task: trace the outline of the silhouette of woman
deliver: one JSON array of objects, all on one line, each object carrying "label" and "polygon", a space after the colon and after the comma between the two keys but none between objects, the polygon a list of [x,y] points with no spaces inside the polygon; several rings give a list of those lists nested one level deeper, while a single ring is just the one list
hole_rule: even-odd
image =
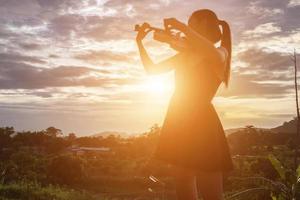
[{"label": "silhouette of woman", "polygon": [[[190,17],[187,25],[174,18],[164,19],[164,25],[169,29],[174,29],[183,33],[186,39],[185,42],[186,48],[180,51],[175,55],[159,63],[155,64],[148,55],[142,43],[143,38],[151,31],[146,24],[142,25],[137,35],[136,39],[139,49],[142,62],[146,71],[150,74],[158,74],[174,69],[175,71],[175,90],[171,99],[163,125],[160,132],[159,143],[153,155],[155,159],[163,161],[172,165],[175,179],[175,183],[178,200],[198,200],[197,185],[201,194],[205,200],[218,200],[223,199],[223,176],[233,170],[233,164],[228,145],[222,125],[212,103],[211,102],[220,84],[224,82],[227,88],[230,74],[231,52],[231,35],[229,26],[224,20],[219,20],[213,11],[206,9],[201,9],[193,13]],[[169,45],[177,42],[176,41],[168,40]],[[221,41],[221,45],[216,47],[219,41]]]}]

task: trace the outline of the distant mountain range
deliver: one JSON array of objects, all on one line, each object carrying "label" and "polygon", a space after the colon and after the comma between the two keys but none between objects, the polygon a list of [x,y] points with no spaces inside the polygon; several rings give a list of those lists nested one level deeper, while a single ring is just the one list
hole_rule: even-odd
[{"label": "distant mountain range", "polygon": [[[231,135],[229,134],[239,131],[243,131],[241,130],[245,129],[245,127],[241,128],[236,128],[226,129],[225,131],[225,135]],[[257,130],[265,130],[263,131],[267,130],[271,130],[267,128],[261,128],[253,127]]]},{"label": "distant mountain range", "polygon": [[[255,129],[260,130],[269,130],[273,132],[288,133],[296,133],[296,118],[293,119],[287,122],[284,122],[283,124],[273,128],[260,128],[254,127]],[[111,131],[104,131],[99,133],[91,135],[91,137],[98,137],[103,136],[101,137],[106,137],[110,135],[118,136],[118,135],[125,138],[131,136],[136,135],[138,134],[130,134],[125,132]],[[236,128],[226,129],[225,132],[226,135],[230,135],[230,134],[244,129],[244,127],[239,127],[241,128]]]},{"label": "distant mountain range", "polygon": [[297,122],[296,118],[292,119],[291,121],[285,122],[281,125],[277,127],[269,129],[275,132],[288,133],[296,133],[297,126]]},{"label": "distant mountain range", "polygon": [[243,130],[245,128],[232,128],[230,129],[225,129],[225,134],[228,135],[235,132]]},{"label": "distant mountain range", "polygon": [[[287,133],[291,134],[292,133],[296,133],[296,118],[293,119],[287,122],[283,122],[283,124],[273,128],[259,128],[255,127],[256,130],[268,130],[277,133]],[[244,129],[244,127],[242,128],[238,128],[226,129],[225,131],[226,135],[228,135],[230,134]]]},{"label": "distant mountain range", "polygon": [[126,132],[110,131],[105,131],[95,134],[91,135],[91,137],[106,137],[110,135],[118,136],[119,135],[120,137],[124,137],[125,138],[130,136],[131,134],[126,133]]}]

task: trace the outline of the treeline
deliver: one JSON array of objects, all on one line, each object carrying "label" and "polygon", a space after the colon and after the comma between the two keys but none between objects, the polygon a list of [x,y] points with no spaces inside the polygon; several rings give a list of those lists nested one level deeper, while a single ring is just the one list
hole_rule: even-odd
[{"label": "treeline", "polygon": [[[149,187],[149,180],[143,178],[150,173],[147,169],[147,164],[148,160],[156,146],[159,137],[160,127],[155,125],[147,131],[138,135],[127,138],[114,135],[110,135],[106,137],[77,137],[75,133],[63,134],[61,130],[54,127],[50,127],[41,131],[27,131],[19,132],[15,131],[13,127],[4,127],[0,128],[0,198],[1,196],[1,185],[20,184],[37,184],[36,188],[51,188],[52,186],[73,189],[80,191],[85,190],[89,191],[93,194],[114,194],[123,191],[123,192],[144,191]],[[257,156],[264,155],[270,152],[274,153],[287,164],[292,163],[288,155],[292,153],[291,149],[294,145],[293,134],[277,133],[267,130],[258,129],[252,126],[247,126],[231,134],[227,137],[235,166],[234,176],[261,175],[275,180],[278,176],[276,172],[268,160],[259,158],[254,159],[250,156]],[[161,177],[165,177],[171,190],[172,184],[169,178],[168,166],[161,163],[155,163],[151,168],[151,173]],[[110,150],[106,152],[90,151],[79,154],[71,149],[81,147],[105,147]],[[232,191],[242,186],[237,184],[233,181],[228,180],[225,184],[226,190]],[[247,158],[240,159],[240,155],[245,155]],[[27,199],[23,197],[19,199]]]},{"label": "treeline", "polygon": [[253,126],[249,125],[242,129],[230,134],[227,138],[230,146],[231,151],[233,155],[254,155],[261,152],[261,148],[268,148],[269,151],[272,151],[274,146],[283,145],[291,149],[293,149],[296,144],[296,139],[295,141],[296,133],[284,133],[271,131],[267,129],[258,129]]},{"label": "treeline", "polygon": [[[65,135],[58,129],[54,127],[50,127],[45,130],[39,131],[30,131],[16,132],[13,127],[4,127],[0,128],[0,183],[5,185],[12,184],[37,183],[43,186],[56,185],[61,187],[74,188],[80,190],[88,190],[96,192],[112,191],[115,188],[144,187],[146,182],[142,179],[133,180],[128,184],[126,177],[134,177],[146,162],[156,143],[159,130],[159,126],[153,126],[150,130],[138,136],[126,139],[119,136],[112,135],[105,137],[78,137],[73,133]],[[89,152],[78,155],[76,151],[71,150],[78,147],[109,147],[108,153]]]}]

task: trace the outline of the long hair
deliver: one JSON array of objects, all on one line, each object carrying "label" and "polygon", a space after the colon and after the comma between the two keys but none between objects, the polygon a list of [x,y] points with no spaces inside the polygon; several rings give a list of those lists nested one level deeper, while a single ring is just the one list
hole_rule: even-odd
[{"label": "long hair", "polygon": [[226,65],[225,72],[225,76],[224,82],[226,86],[227,87],[228,87],[229,79],[230,79],[231,61],[231,54],[232,50],[231,37],[231,33],[229,25],[226,21],[222,20],[219,21],[219,22],[222,27],[222,31],[221,46],[225,48],[226,49],[228,53]]},{"label": "long hair", "polygon": [[[215,44],[221,40],[221,47],[223,47],[227,50],[228,54],[227,58],[226,63],[224,78],[223,82],[225,83],[226,88],[228,88],[229,78],[230,80],[231,60],[231,53],[232,49],[231,44],[231,33],[229,25],[226,21],[218,19],[216,14],[212,11],[208,9],[202,9],[194,12],[193,12],[188,21],[188,25],[200,34]],[[203,27],[199,25],[202,20],[206,20],[206,24],[205,27]],[[220,26],[222,27],[222,31],[221,33]]]}]

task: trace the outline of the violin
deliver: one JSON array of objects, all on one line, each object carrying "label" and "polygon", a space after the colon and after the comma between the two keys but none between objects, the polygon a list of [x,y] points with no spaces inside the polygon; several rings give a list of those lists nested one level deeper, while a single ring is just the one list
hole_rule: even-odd
[{"label": "violin", "polygon": [[[149,31],[154,31],[153,35],[153,39],[157,41],[169,44],[171,47],[177,51],[183,51],[188,49],[188,44],[186,38],[186,37],[181,36],[181,32],[179,32],[175,33],[166,28],[164,29],[154,27],[147,23],[145,23],[144,26],[146,25],[146,29],[151,30]],[[135,25],[135,31],[140,31],[141,27],[139,24]]]}]

